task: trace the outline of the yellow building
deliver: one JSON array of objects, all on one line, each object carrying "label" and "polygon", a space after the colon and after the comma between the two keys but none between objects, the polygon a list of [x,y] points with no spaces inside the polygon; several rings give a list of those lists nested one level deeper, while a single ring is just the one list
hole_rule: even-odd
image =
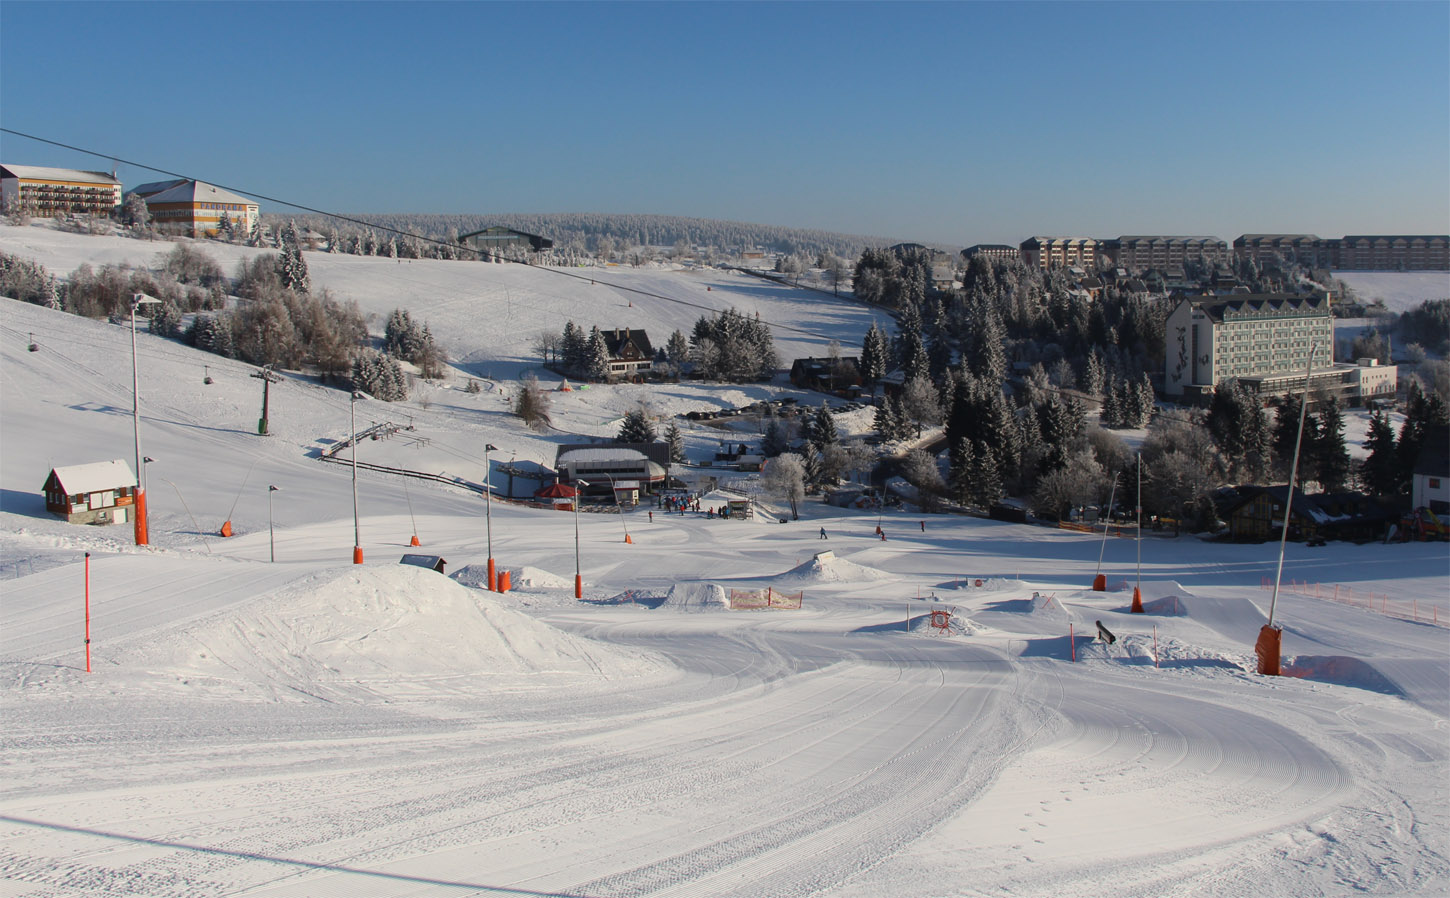
[{"label": "yellow building", "polygon": [[204,182],[183,179],[143,184],[126,195],[139,195],[145,200],[155,229],[162,233],[198,237],[217,235],[224,215],[229,218],[239,235],[247,234],[260,217],[258,204],[242,196]]},{"label": "yellow building", "polygon": [[107,216],[121,203],[121,183],[112,175],[100,172],[17,165],[0,165],[0,208],[9,214],[26,214],[39,217],[55,217],[74,213]]}]

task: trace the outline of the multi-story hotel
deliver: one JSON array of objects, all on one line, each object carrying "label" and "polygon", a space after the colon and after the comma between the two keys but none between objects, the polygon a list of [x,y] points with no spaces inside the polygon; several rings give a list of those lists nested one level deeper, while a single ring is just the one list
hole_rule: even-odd
[{"label": "multi-story hotel", "polygon": [[1078,266],[1090,271],[1096,263],[1100,241],[1093,238],[1033,236],[1019,245],[1020,256],[1028,267],[1047,269],[1065,266]]},{"label": "multi-story hotel", "polygon": [[127,193],[138,195],[145,200],[155,229],[159,232],[197,237],[214,236],[218,233],[223,215],[227,216],[239,234],[247,234],[259,218],[259,205],[246,198],[216,186],[194,180],[181,179],[140,185]]},{"label": "multi-story hotel", "polygon": [[22,213],[40,217],[54,217],[73,213],[109,216],[121,201],[121,182],[108,173],[19,165],[0,165],[0,206],[6,213]]},{"label": "multi-story hotel", "polygon": [[1228,243],[1219,238],[1204,236],[1125,236],[1103,241],[1100,245],[1100,251],[1114,261],[1114,265],[1135,273],[1152,269],[1161,271],[1187,263],[1201,261],[1210,265],[1217,265],[1231,261]]},{"label": "multi-story hotel", "polygon": [[1335,265],[1333,240],[1326,240],[1311,234],[1245,234],[1234,240],[1233,249],[1236,258],[1251,258],[1260,263],[1281,259],[1314,268],[1331,268]]},{"label": "multi-story hotel", "polygon": [[1333,321],[1328,293],[1297,295],[1244,295],[1222,298],[1181,300],[1169,315],[1166,324],[1164,395],[1196,400],[1211,394],[1217,383],[1226,378],[1255,379],[1271,393],[1278,389],[1277,377],[1301,384],[1312,353],[1314,369],[1333,369]]}]

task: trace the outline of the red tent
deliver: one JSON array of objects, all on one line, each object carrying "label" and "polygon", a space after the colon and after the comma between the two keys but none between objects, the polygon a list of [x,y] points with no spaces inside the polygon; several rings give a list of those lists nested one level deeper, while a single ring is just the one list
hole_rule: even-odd
[{"label": "red tent", "polygon": [[571,499],[576,496],[578,492],[576,488],[562,483],[556,483],[535,492],[535,497],[545,499]]}]

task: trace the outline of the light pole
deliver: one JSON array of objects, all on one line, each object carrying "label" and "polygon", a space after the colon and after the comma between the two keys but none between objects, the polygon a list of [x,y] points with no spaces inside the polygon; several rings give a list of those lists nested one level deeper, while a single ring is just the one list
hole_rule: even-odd
[{"label": "light pole", "polygon": [[351,467],[352,471],[352,487],[355,530],[355,542],[353,554],[353,564],[362,564],[364,559],[360,543],[360,529],[358,509],[357,470],[357,454],[358,448],[355,418],[355,406],[357,400],[365,396],[361,393],[355,390],[351,393],[350,402],[350,414],[352,437]]},{"label": "light pole", "polygon": [[269,535],[270,561],[275,563],[275,544],[273,520],[273,509],[272,494],[280,489],[274,485],[269,485],[268,490],[269,518]]},{"label": "light pole", "polygon": [[136,340],[136,313],[139,306],[145,304],[160,304],[161,301],[141,293],[135,293],[133,297],[130,313],[131,323],[131,338],[133,361],[133,424],[137,473],[137,484],[133,507],[134,527],[134,536],[136,545],[149,545],[145,496],[145,473],[139,433],[139,381]]},{"label": "light pole", "polygon": [[497,591],[496,571],[491,542],[491,462],[489,454],[492,451],[497,451],[497,447],[491,444],[486,444],[485,449],[486,470],[485,476],[486,518],[487,546],[488,550],[487,569],[487,583],[489,591]]},{"label": "light pole", "polygon": [[581,502],[583,488],[589,486],[588,482],[576,478],[575,485],[576,492],[575,499],[575,532],[576,554],[576,570],[575,593],[576,599],[582,599],[582,569],[580,565],[580,559],[579,548],[580,544],[579,535],[579,509]]}]

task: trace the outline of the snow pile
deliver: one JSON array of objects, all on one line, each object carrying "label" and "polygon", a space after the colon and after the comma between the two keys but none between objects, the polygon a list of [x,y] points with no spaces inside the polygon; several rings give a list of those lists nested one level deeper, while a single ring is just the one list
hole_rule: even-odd
[{"label": "snow pile", "polygon": [[[552,589],[572,589],[573,583],[571,579],[559,576],[531,566],[524,566],[517,569],[509,569],[511,588]],[[480,589],[485,589],[487,585],[487,565],[466,565],[451,574],[450,578],[464,586]],[[496,567],[496,575],[506,569]]]},{"label": "snow pile", "polygon": [[[960,588],[992,591],[1019,590],[1023,588],[1022,580],[996,577],[963,577],[952,581],[953,588]],[[941,584],[941,588],[945,588],[947,584]]]},{"label": "snow pile", "polygon": [[483,678],[515,687],[557,685],[549,674],[591,679],[636,676],[656,668],[643,656],[564,633],[509,609],[437,573],[408,565],[359,568],[310,578],[230,613],[209,617],[183,629],[163,632],[133,652],[139,665],[162,669],[189,685],[222,687],[228,694],[260,692],[274,700],[308,697],[330,701],[365,701],[375,697],[415,698],[441,688],[466,688],[467,678]]},{"label": "snow pile", "polygon": [[1055,595],[1042,595],[1038,593],[1034,593],[1026,609],[1026,613],[1038,617],[1066,620],[1069,616],[1066,608]]},{"label": "snow pile", "polygon": [[697,582],[693,583],[677,583],[672,586],[659,607],[684,612],[720,611],[728,610],[729,604],[724,589],[717,584]]},{"label": "snow pile", "polygon": [[837,557],[834,552],[823,552],[817,554],[810,560],[785,573],[773,578],[775,582],[850,582],[894,579],[894,575],[881,570],[865,566]]}]

